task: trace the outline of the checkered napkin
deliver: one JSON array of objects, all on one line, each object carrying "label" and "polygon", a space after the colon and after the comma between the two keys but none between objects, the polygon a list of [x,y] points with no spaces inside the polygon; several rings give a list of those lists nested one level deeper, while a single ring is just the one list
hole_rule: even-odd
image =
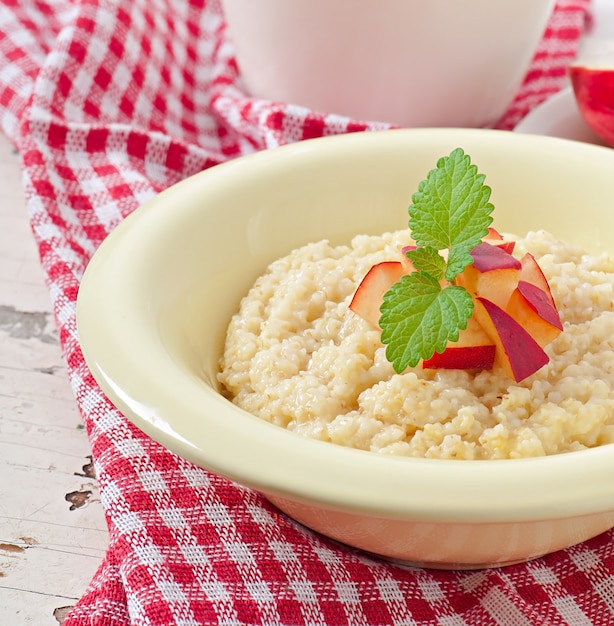
[{"label": "checkered napkin", "polygon": [[[125,216],[161,190],[198,171],[234,157],[310,137],[390,127],[385,121],[358,121],[282,103],[252,99],[244,93],[219,6],[206,0],[4,0],[0,6],[0,124],[21,154],[29,216],[46,275],[72,386],[91,441],[110,538],[108,552],[85,594],[64,622],[65,626],[106,625],[263,625],[420,624],[436,626],[614,624],[614,533],[606,533],[576,547],[528,563],[499,570],[443,572],[401,568],[360,555],[301,528],[253,492],[196,467],[174,455],[133,427],[105,398],[85,366],[76,331],[75,303],[81,275],[98,245]],[[559,0],[522,89],[497,127],[509,129],[534,106],[559,89],[585,23],[588,0]]]}]

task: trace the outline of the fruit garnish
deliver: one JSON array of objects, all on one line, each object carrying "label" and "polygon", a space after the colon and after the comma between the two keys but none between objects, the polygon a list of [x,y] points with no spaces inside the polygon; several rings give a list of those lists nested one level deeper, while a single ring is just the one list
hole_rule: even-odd
[{"label": "fruit garnish", "polygon": [[[442,352],[450,341],[457,341],[460,330],[465,329],[474,305],[472,296],[464,287],[453,284],[454,279],[473,261],[471,251],[489,233],[488,228],[492,222],[490,215],[494,208],[489,201],[491,190],[484,183],[485,178],[460,147],[446,157],[439,158],[436,169],[431,170],[412,196],[412,204],[409,208],[409,226],[416,248],[405,253],[417,271],[405,275],[384,295],[379,323],[382,330],[381,341],[387,346],[386,355],[397,373],[431,358],[435,352]],[[440,253],[443,249],[447,251],[446,258]],[[449,284],[441,285],[443,279]]]},{"label": "fruit garnish", "polygon": [[386,261],[373,266],[358,287],[349,308],[381,331],[381,340],[386,346],[386,356],[398,374],[422,362],[423,368],[469,369],[490,369],[498,363],[513,380],[521,381],[545,365],[549,359],[543,348],[561,333],[563,328],[548,282],[534,257],[527,252],[520,260],[513,256],[515,242],[507,240],[491,226],[493,206],[489,201],[491,190],[484,184],[485,178],[460,147],[438,160],[437,165],[420,184],[409,208],[409,226],[415,245],[404,246],[400,252],[401,261]]},{"label": "fruit garnish", "polygon": [[406,270],[400,261],[384,261],[371,267],[361,282],[362,287],[356,291],[350,307],[374,327],[378,327],[378,324],[381,313],[380,308],[384,295],[390,288],[394,284],[406,273]]},{"label": "fruit garnish", "polygon": [[489,227],[487,236],[483,238],[483,242],[489,243],[494,246],[504,249],[508,253],[512,254],[515,248],[515,242],[513,241],[505,240],[501,234],[495,229],[491,227]]},{"label": "fruit garnish", "polygon": [[517,382],[523,380],[534,373],[549,361],[548,356],[525,328],[503,309],[491,301],[485,298],[477,297],[475,311],[477,321],[485,331],[496,342],[495,361],[499,363],[509,376]]}]

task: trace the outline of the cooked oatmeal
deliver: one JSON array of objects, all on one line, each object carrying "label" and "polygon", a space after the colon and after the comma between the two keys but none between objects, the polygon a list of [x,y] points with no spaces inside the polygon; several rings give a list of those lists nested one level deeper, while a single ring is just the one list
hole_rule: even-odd
[{"label": "cooked oatmeal", "polygon": [[544,231],[533,232],[516,242],[516,257],[531,251],[548,279],[565,329],[546,349],[551,361],[535,374],[517,384],[496,367],[491,371],[429,370],[417,366],[397,375],[385,355],[379,332],[347,308],[357,286],[371,266],[383,260],[398,260],[399,246],[408,244],[408,230],[378,236],[356,236],[349,246],[332,246],[326,241],[310,244],[271,264],[243,300],[229,327],[219,380],[229,398],[238,406],[268,421],[307,437],[379,453],[418,457],[465,459],[503,459],[556,454],[614,442],[614,256],[591,256],[575,246],[560,241]]}]

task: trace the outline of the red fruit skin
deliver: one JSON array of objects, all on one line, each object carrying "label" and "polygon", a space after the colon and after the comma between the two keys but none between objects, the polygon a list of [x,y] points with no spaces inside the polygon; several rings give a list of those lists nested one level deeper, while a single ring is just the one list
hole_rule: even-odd
[{"label": "red fruit skin", "polygon": [[488,227],[488,233],[485,238],[486,239],[491,239],[501,241],[503,241],[503,236],[493,227]]},{"label": "red fruit skin", "polygon": [[461,369],[465,370],[480,369],[491,370],[494,364],[496,347],[494,343],[488,336],[475,319],[472,317],[467,320],[467,327],[459,332],[458,342],[449,342],[442,353],[434,353],[431,358],[423,361],[423,367],[427,369]]},{"label": "red fruit skin", "polygon": [[412,262],[406,255],[406,252],[416,250],[417,246],[413,245],[409,245],[401,248],[401,261],[407,273],[412,273],[415,269]]},{"label": "red fruit skin", "polygon": [[522,268],[520,273],[519,280],[527,282],[542,290],[546,295],[551,305],[556,309],[556,304],[551,292],[550,286],[547,279],[533,255],[527,252],[521,259],[521,264]]},{"label": "red fruit skin", "polygon": [[495,247],[500,248],[511,255],[514,251],[515,247],[515,241],[493,241],[484,239],[484,243],[489,243]]},{"label": "red fruit skin", "polygon": [[517,288],[524,297],[536,314],[554,327],[561,331],[564,329],[559,315],[557,309],[553,307],[548,296],[544,291],[528,282],[523,281],[519,281]]},{"label": "red fruit skin", "polygon": [[455,347],[453,343],[451,346],[447,347],[443,353],[434,353],[433,357],[423,361],[423,368],[430,369],[491,370],[494,364],[496,348],[494,344],[468,347]]},{"label": "red fruit skin", "polygon": [[515,241],[506,241],[503,237],[495,228],[489,227],[487,236],[483,238],[483,242],[489,243],[489,244],[503,249],[510,254],[512,254],[514,250],[515,246]]},{"label": "red fruit skin", "polygon": [[463,286],[474,296],[482,296],[494,302],[500,307],[505,308],[512,292],[516,288],[521,268],[520,261],[507,252],[501,247],[491,245],[486,240],[470,251],[474,262],[466,267],[464,271],[456,277],[457,284]]},{"label": "red fruit skin", "polygon": [[372,266],[359,285],[355,292],[349,307],[352,311],[364,319],[375,328],[379,328],[380,309],[384,295],[406,272],[403,264],[399,261],[385,261]]},{"label": "red fruit skin", "polygon": [[609,145],[614,147],[614,68],[600,67],[591,67],[583,65],[572,65],[569,69],[569,75],[578,108],[587,125],[602,139]]},{"label": "red fruit skin", "polygon": [[506,310],[533,338],[542,348],[554,340],[564,329],[556,307],[550,302],[548,294],[535,285],[521,280],[509,299]]},{"label": "red fruit skin", "polygon": [[474,299],[475,304],[474,313],[478,322],[496,345],[496,354],[495,359],[512,378],[518,383],[533,374],[549,362],[549,358],[532,336],[515,320],[505,311],[487,299],[478,297]]},{"label": "red fruit skin", "polygon": [[474,261],[473,265],[479,272],[486,272],[499,269],[513,269],[520,270],[521,264],[519,260],[514,257],[501,246],[493,245],[486,241],[483,242],[474,247],[470,254]]}]

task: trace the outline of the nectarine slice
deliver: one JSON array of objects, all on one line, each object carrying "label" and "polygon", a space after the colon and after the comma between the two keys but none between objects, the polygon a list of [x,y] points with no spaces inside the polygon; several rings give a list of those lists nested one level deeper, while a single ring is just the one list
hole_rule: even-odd
[{"label": "nectarine slice", "polygon": [[472,266],[482,273],[498,269],[506,269],[511,268],[520,270],[521,266],[520,261],[500,247],[491,245],[490,243],[484,241],[476,246],[470,251],[474,262]]},{"label": "nectarine slice", "polygon": [[488,233],[484,239],[489,239],[502,241],[504,239],[500,232],[493,227],[488,227]]},{"label": "nectarine slice", "polygon": [[472,317],[468,319],[467,328],[459,331],[459,337],[457,342],[449,342],[442,353],[436,353],[429,359],[423,361],[423,367],[427,369],[461,369],[465,370],[478,369],[492,370],[494,363],[496,348],[495,344],[484,331],[475,319]]},{"label": "nectarine slice", "polygon": [[522,327],[526,329],[539,345],[543,348],[556,338],[563,331],[563,326],[557,310],[553,305],[548,294],[538,287],[528,282],[520,280],[507,305],[506,310]]},{"label": "nectarine slice", "polygon": [[354,294],[349,307],[352,311],[364,319],[374,327],[379,329],[379,320],[381,315],[380,308],[383,302],[384,295],[406,272],[403,264],[399,261],[384,261],[371,267],[359,285]]},{"label": "nectarine slice", "polygon": [[488,230],[488,234],[483,238],[483,242],[488,243],[496,247],[501,248],[510,254],[512,254],[514,250],[515,246],[515,242],[506,240],[503,237],[495,228],[489,227]]},{"label": "nectarine slice", "polygon": [[408,245],[401,248],[401,263],[403,264],[406,273],[410,273],[415,271],[412,261],[408,258],[406,253],[417,249],[417,245]]},{"label": "nectarine slice", "polygon": [[532,254],[527,253],[520,259],[521,265],[521,270],[519,280],[527,282],[541,289],[546,295],[551,305],[556,309],[556,305],[552,295],[549,283],[542,270],[535,258]]},{"label": "nectarine slice", "polygon": [[475,297],[474,316],[486,333],[496,345],[495,362],[501,366],[507,374],[518,383],[533,374],[549,362],[549,357],[527,330],[508,313],[496,304],[485,298]]},{"label": "nectarine slice", "polygon": [[486,298],[504,309],[512,292],[516,288],[519,278],[521,267],[520,261],[501,248],[483,242],[474,248],[470,253],[475,263],[466,267],[463,272],[456,277],[457,284],[464,286],[471,294]]}]

